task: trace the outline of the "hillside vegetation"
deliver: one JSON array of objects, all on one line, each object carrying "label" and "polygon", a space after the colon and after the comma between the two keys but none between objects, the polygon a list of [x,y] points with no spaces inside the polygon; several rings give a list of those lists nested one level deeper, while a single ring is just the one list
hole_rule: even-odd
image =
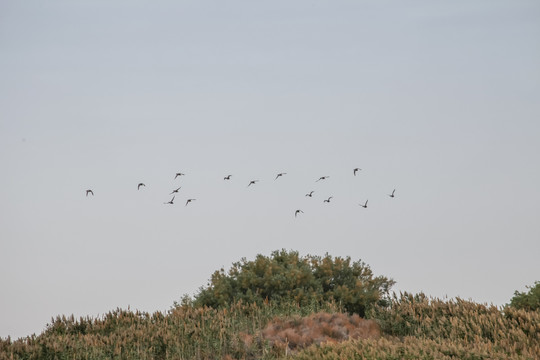
[{"label": "hillside vegetation", "polygon": [[[388,295],[393,281],[383,277],[374,277],[366,264],[339,258],[300,257],[296,252],[276,251],[269,258],[259,255],[255,261],[241,260],[226,274],[222,269],[213,275],[207,287],[203,287],[194,298],[186,297],[166,313],[149,313],[118,309],[98,318],[79,318],[59,316],[52,320],[43,333],[14,341],[9,338],[0,340],[0,359],[299,359],[538,359],[540,352],[540,310],[509,305],[503,309],[460,299],[440,300],[420,294]],[[368,320],[364,320],[355,312],[358,308]]]}]

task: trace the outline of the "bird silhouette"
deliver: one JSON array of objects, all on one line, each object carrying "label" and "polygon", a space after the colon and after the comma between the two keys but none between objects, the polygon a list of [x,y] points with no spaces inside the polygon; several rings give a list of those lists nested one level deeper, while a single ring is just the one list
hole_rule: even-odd
[{"label": "bird silhouette", "polygon": [[301,213],[305,213],[301,210],[299,209],[295,211],[295,216],[296,218],[298,214]]},{"label": "bird silhouette", "polygon": [[173,204],[175,197],[174,195],[173,198],[168,202],[163,203],[165,204]]},{"label": "bird silhouette", "polygon": [[362,207],[365,208],[367,208],[368,200],[367,201],[366,199],[365,204],[361,205],[363,204],[358,204]]},{"label": "bird silhouette", "polygon": [[388,195],[389,197],[394,198],[395,197],[394,192],[395,194],[395,188],[390,195],[389,193]]},{"label": "bird silhouette", "polygon": [[185,206],[186,206],[191,202],[197,199],[188,199],[186,202]]},{"label": "bird silhouette", "polygon": [[312,195],[314,192],[315,191],[311,191],[311,192],[305,195],[305,196],[310,197],[312,197]]},{"label": "bird silhouette", "polygon": [[258,180],[254,180],[250,181],[250,183],[248,185],[248,187],[253,184],[253,185],[257,183],[256,182],[260,181]]},{"label": "bird silhouette", "polygon": [[145,184],[143,183],[139,183],[137,187],[137,188],[139,191],[141,186],[145,187]]},{"label": "bird silhouette", "polygon": [[278,173],[275,179],[276,180],[280,177],[287,174],[288,173]]},{"label": "bird silhouette", "polygon": [[177,193],[178,193],[178,191],[182,188],[180,187],[176,189],[171,192],[170,194]]},{"label": "bird silhouette", "polygon": [[173,179],[175,179],[179,176],[183,176],[186,174],[182,173],[176,173],[175,178]]},{"label": "bird silhouette", "polygon": [[323,176],[321,177],[317,180],[315,181],[317,182],[321,180],[324,180],[330,177],[331,176]]},{"label": "bird silhouette", "polygon": [[233,175],[228,175],[224,177],[224,180],[230,180],[230,177]]},{"label": "bird silhouette", "polygon": [[334,197],[330,196],[329,198],[323,201],[324,202],[330,203],[330,200]]},{"label": "bird silhouette", "polygon": [[94,195],[94,194],[92,190],[88,189],[87,191],[86,189],[86,195],[87,197],[90,193],[93,197]]},{"label": "bird silhouette", "polygon": [[358,171],[363,170],[359,168],[355,168],[354,170],[353,168],[353,173],[355,177],[357,172]]}]

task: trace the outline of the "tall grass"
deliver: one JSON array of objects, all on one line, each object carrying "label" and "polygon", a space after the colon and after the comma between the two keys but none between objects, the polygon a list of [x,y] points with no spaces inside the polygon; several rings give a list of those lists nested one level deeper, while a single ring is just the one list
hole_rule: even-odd
[{"label": "tall grass", "polygon": [[[219,309],[195,307],[189,304],[176,306],[166,313],[149,313],[118,309],[98,318],[78,318],[61,316],[54,319],[42,334],[17,340],[0,339],[0,360],[39,359],[142,359],[276,359],[281,358],[325,360],[350,359],[466,359],[470,360],[491,359],[509,360],[528,359],[540,359],[540,312],[507,308],[503,309],[460,299],[443,300],[405,293],[392,299],[388,307],[374,307],[368,315],[380,325],[382,336],[368,339],[355,338],[353,326],[358,319],[341,315],[316,314],[324,310],[332,314],[343,313],[336,303],[314,304],[307,306],[299,306],[293,303],[278,303],[266,302],[261,305],[238,303]],[[318,330],[312,325],[320,322]]]},{"label": "tall grass", "polygon": [[[151,314],[143,312],[118,309],[98,318],[78,318],[62,316],[54,318],[42,334],[13,341],[9,338],[0,342],[0,359],[142,359],[221,359],[228,355],[234,358],[267,358],[272,355],[270,346],[260,336],[260,330],[272,319],[279,316],[304,316],[320,311],[336,312],[338,308],[335,304],[329,303],[322,304],[314,303],[309,306],[301,307],[293,303],[267,303],[260,305],[239,303],[220,309],[206,308],[196,308],[189,305],[177,306],[165,314],[158,312]],[[245,341],[248,337],[253,341]]]},{"label": "tall grass", "polygon": [[357,340],[345,343],[312,347],[296,355],[297,359],[472,359],[499,359],[503,360],[524,359],[540,359],[540,312],[506,308],[502,311],[496,307],[460,299],[444,300],[429,298],[422,294],[414,295],[405,293],[399,297],[395,295],[389,307],[375,307],[369,315],[378,321],[382,330],[388,336],[378,339]]}]

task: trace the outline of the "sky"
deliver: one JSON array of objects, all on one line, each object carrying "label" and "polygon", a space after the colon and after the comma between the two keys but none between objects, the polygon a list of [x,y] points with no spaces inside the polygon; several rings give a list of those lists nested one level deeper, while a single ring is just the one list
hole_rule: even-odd
[{"label": "sky", "polygon": [[[223,1],[3,1],[0,9],[0,336],[16,338],[40,333],[55,315],[98,316],[120,307],[148,311],[166,311],[185,294],[194,295],[214,271],[240,260],[282,249],[299,251],[301,255],[333,255],[364,261],[376,274],[395,279],[394,291],[422,292],[435,298],[457,297],[500,306],[540,278],[540,140],[540,4],[536,1],[397,1],[327,0]],[[165,204],[179,186],[173,206]],[[275,181],[277,172],[288,173]],[[96,195],[84,196],[88,188]],[[369,199],[368,208],[358,206]]]}]

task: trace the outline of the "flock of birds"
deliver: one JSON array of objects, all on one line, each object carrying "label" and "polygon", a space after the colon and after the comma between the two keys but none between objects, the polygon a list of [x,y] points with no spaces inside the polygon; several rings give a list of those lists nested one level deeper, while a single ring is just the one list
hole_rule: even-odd
[{"label": "flock of birds", "polygon": [[[181,188],[181,187],[172,190],[170,194],[174,196],[167,202],[162,203],[169,206],[174,204],[175,197]],[[314,182],[317,182],[328,179],[331,176],[321,176]],[[248,183],[247,187],[254,185],[261,180],[252,180]],[[175,181],[178,177],[185,176],[186,174],[179,172],[177,172],[174,177]],[[94,193],[92,189],[86,189],[86,196],[90,195],[94,196]],[[282,172],[276,175],[274,181],[288,173]],[[193,198],[188,198],[184,206],[186,206],[193,201],[197,200]],[[366,209],[368,206],[368,199],[362,204],[358,205]],[[140,190],[141,188],[147,186],[142,182],[137,185],[137,190]],[[301,209],[297,209],[294,214],[295,217],[302,213],[304,213]],[[363,170],[359,168],[353,168],[353,175],[356,176],[358,171]],[[387,194],[390,198],[394,198],[396,189],[392,189],[394,190],[389,194]],[[331,196],[323,200],[324,203],[329,203],[334,196]],[[229,181],[233,175],[229,174],[222,179],[224,180]],[[307,197],[313,197],[314,190],[304,195]]]}]

